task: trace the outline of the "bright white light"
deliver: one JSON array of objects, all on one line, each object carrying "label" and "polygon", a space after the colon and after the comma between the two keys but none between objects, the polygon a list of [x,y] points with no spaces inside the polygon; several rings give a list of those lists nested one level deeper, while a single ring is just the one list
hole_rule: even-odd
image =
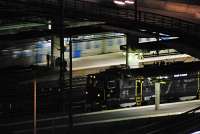
[{"label": "bright white light", "polygon": [[169,37],[170,35],[162,33],[159,33],[160,36],[165,36]]},{"label": "bright white light", "polygon": [[134,4],[135,2],[136,1],[130,0],[125,0],[125,4]]},{"label": "bright white light", "polygon": [[145,29],[140,29],[140,31],[144,32],[148,30]]},{"label": "bright white light", "polygon": [[124,2],[120,0],[114,0],[113,2],[118,5],[125,5],[125,2]]},{"label": "bright white light", "polygon": [[23,52],[27,53],[31,53],[33,51],[29,50],[24,50]]},{"label": "bright white light", "polygon": [[10,50],[5,49],[1,51],[5,52],[8,52]]},{"label": "bright white light", "polygon": [[187,76],[187,74],[178,74],[174,75],[174,77],[180,77]]},{"label": "bright white light", "polygon": [[52,21],[48,21],[48,29],[51,30],[52,29],[51,22]]},{"label": "bright white light", "polygon": [[200,131],[195,131],[197,132],[190,133],[193,134],[200,134]]},{"label": "bright white light", "polygon": [[51,30],[52,28],[51,24],[48,24],[48,29]]},{"label": "bright white light", "polygon": [[150,82],[151,78],[150,77],[147,78]]},{"label": "bright white light", "polygon": [[140,56],[143,56],[143,53],[139,53]]},{"label": "bright white light", "polygon": [[160,77],[156,77],[159,79],[168,79],[168,76],[158,76]]},{"label": "bright white light", "polygon": [[178,39],[180,37],[162,37],[158,40],[167,40],[174,39]]}]

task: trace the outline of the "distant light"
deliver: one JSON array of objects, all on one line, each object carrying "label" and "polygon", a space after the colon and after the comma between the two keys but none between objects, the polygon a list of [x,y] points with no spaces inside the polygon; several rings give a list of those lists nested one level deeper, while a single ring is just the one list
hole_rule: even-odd
[{"label": "distant light", "polygon": [[100,97],[100,94],[96,95],[99,97]]},{"label": "distant light", "polygon": [[87,90],[85,93],[86,94],[88,94]]},{"label": "distant light", "polygon": [[169,37],[170,35],[162,33],[159,33],[160,36],[165,36]]},{"label": "distant light", "polygon": [[46,41],[46,42],[43,43],[43,46],[44,48],[51,47],[51,42]]},{"label": "distant light", "polygon": [[178,39],[180,37],[160,37],[161,39],[159,40],[167,40]]},{"label": "distant light", "polygon": [[145,29],[140,29],[140,31],[144,32],[148,30]]},{"label": "distant light", "polygon": [[15,55],[12,55],[12,58],[17,58],[19,56]]},{"label": "distant light", "polygon": [[166,82],[162,81],[161,80],[160,84],[166,84]]},{"label": "distant light", "polygon": [[48,21],[48,29],[51,30],[52,28],[51,21]]},{"label": "distant light", "polygon": [[166,76],[160,76],[156,78],[160,79],[168,79],[170,77]]},{"label": "distant light", "polygon": [[150,77],[147,78],[150,82],[151,78]]},{"label": "distant light", "polygon": [[6,49],[0,51],[6,52],[10,51]]},{"label": "distant light", "polygon": [[200,131],[195,131],[197,132],[190,133],[193,134],[200,134]]},{"label": "distant light", "polygon": [[23,50],[23,52],[27,53],[31,53],[33,51],[29,50]]},{"label": "distant light", "polygon": [[114,0],[113,2],[118,5],[125,5],[126,3],[124,1],[118,0]]},{"label": "distant light", "polygon": [[174,75],[174,77],[183,77],[189,75],[187,74],[178,74]]},{"label": "distant light", "polygon": [[139,53],[140,56],[143,56],[143,53]]},{"label": "distant light", "polygon": [[134,4],[135,2],[136,1],[130,0],[125,0],[125,4]]},{"label": "distant light", "polygon": [[13,54],[20,54],[22,52],[20,51],[13,51]]},{"label": "distant light", "polygon": [[53,29],[52,28],[51,24],[49,24],[48,27],[49,30]]}]

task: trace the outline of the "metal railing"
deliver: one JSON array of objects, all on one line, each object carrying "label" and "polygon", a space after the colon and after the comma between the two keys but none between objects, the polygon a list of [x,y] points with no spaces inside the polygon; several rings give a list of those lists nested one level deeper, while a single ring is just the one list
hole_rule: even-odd
[{"label": "metal railing", "polygon": [[198,24],[172,17],[153,13],[149,12],[141,11],[140,10],[136,13],[138,13],[137,18],[135,18],[135,10],[133,9],[129,9],[122,7],[113,6],[112,8],[110,7],[103,6],[99,4],[95,3],[82,1],[78,0],[73,0],[75,1],[71,2],[68,0],[66,0],[66,13],[69,14],[82,18],[90,19],[95,20],[100,20],[108,22],[112,24],[113,23],[121,23],[118,21],[129,21],[129,23],[136,22],[142,26],[145,26],[141,24],[146,24],[146,28],[153,26],[155,26],[159,28],[169,29],[175,33],[177,33],[180,35],[184,35],[188,34],[196,36],[199,36],[200,32],[200,25]]}]

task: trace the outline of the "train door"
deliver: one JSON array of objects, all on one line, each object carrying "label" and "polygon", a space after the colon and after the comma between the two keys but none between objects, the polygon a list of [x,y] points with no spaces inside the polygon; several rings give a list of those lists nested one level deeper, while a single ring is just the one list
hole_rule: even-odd
[{"label": "train door", "polygon": [[141,106],[142,102],[142,96],[143,84],[143,80],[141,79],[136,79],[135,83],[136,81],[135,88],[135,98],[136,104],[137,106]]}]

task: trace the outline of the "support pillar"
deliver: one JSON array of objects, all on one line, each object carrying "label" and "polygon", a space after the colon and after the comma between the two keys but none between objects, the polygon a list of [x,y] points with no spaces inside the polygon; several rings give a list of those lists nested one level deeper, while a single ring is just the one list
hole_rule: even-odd
[{"label": "support pillar", "polygon": [[126,46],[126,68],[129,68],[129,62],[128,64],[129,54],[129,46],[127,41]]},{"label": "support pillar", "polygon": [[36,80],[33,80],[33,84],[34,96],[33,94],[34,100],[34,127],[33,132],[34,130],[33,134],[36,134],[37,132],[37,126],[36,128],[37,120],[37,100],[36,89],[37,91],[36,84]]},{"label": "support pillar", "polygon": [[56,61],[55,63],[56,57],[57,59],[60,55],[60,38],[56,36],[52,36],[51,39],[51,59],[50,57],[51,63],[51,67],[54,68],[56,67]]},{"label": "support pillar", "polygon": [[159,110],[160,100],[160,82],[156,82],[155,85],[155,110]]},{"label": "support pillar", "polygon": [[60,10],[59,25],[59,29],[60,45],[60,81],[63,82],[64,82],[64,71],[65,73],[64,64],[64,8],[65,0],[61,0],[60,3]]},{"label": "support pillar", "polygon": [[69,114],[69,123],[70,131],[73,127],[73,123],[72,112],[72,41],[70,36],[69,47],[70,47],[69,50],[70,50],[69,55],[70,60],[69,75],[69,83],[70,87],[69,96],[69,112],[68,110]]},{"label": "support pillar", "polygon": [[127,39],[126,44],[126,64],[127,68],[137,68],[139,67],[139,63],[137,58],[138,56],[133,53],[130,52],[130,51],[135,49],[135,46],[137,46],[139,41],[139,38],[137,36],[129,34],[127,34],[126,39],[127,37],[126,41]]},{"label": "support pillar", "polygon": [[54,53],[54,40],[52,36],[51,39],[51,58],[50,56],[51,63],[51,67],[54,68],[55,68],[55,64]]}]

